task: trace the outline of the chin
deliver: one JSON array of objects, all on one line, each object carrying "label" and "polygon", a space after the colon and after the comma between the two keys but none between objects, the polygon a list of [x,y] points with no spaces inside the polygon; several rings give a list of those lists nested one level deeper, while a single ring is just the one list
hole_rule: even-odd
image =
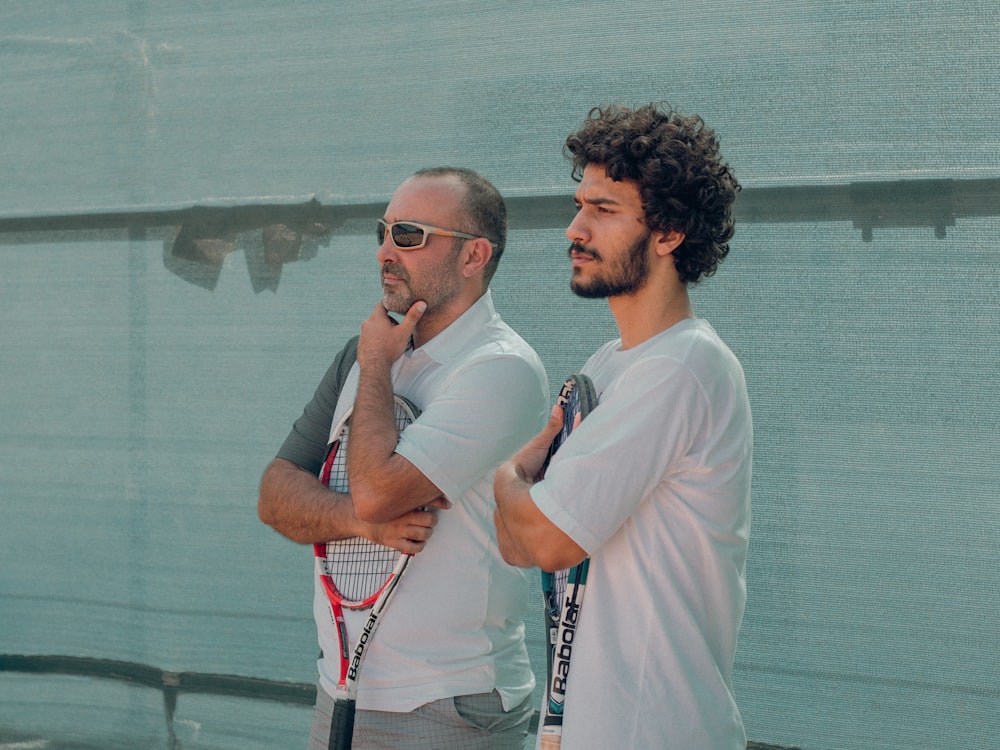
[{"label": "chin", "polygon": [[573,278],[570,283],[571,291],[578,296],[584,298],[592,298],[602,296],[599,294],[595,294],[592,285],[588,284],[581,279],[577,278]]},{"label": "chin", "polygon": [[412,303],[404,299],[393,296],[383,295],[383,299],[382,303],[384,308],[389,312],[405,315]]}]

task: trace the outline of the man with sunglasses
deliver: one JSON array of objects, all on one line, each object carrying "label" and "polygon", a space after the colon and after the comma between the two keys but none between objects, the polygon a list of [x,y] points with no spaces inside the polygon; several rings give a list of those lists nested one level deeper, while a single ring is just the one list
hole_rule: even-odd
[{"label": "man with sunglasses", "polygon": [[[338,394],[339,356],[261,480],[259,517],[291,540],[306,544],[359,535],[416,555],[373,639],[360,676],[354,748],[522,748],[527,731],[534,682],[525,647],[523,622],[528,586],[525,572],[503,563],[493,527],[492,481],[497,466],[544,425],[548,396],[547,378],[537,354],[496,315],[489,288],[506,241],[506,210],[499,192],[480,175],[465,169],[438,168],[419,171],[396,190],[377,229],[382,296],[361,328],[356,360]],[[349,458],[350,496],[333,493],[316,480],[331,427],[353,405]],[[309,748],[328,748],[334,691],[340,674],[338,660],[319,658],[320,680]],[[338,644],[321,589],[317,587],[314,611],[322,652],[334,654]],[[392,393],[403,395],[421,409],[421,416],[397,438],[392,415]],[[349,632],[359,633],[358,620],[348,623]]]}]

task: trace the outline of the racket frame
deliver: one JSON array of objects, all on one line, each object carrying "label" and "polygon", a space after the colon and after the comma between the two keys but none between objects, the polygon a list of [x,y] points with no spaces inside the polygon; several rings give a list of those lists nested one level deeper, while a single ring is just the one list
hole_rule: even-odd
[{"label": "racket frame", "polygon": [[[545,750],[559,748],[561,744],[565,689],[568,681],[570,661],[577,622],[584,595],[590,558],[585,558],[581,563],[569,569],[565,590],[561,602],[556,597],[556,573],[541,571],[541,579],[544,611],[548,635],[546,693],[539,729],[541,747]],[[564,408],[562,429],[553,440],[538,479],[543,478],[550,460],[580,422],[596,407],[598,400],[593,384],[585,374],[575,374],[567,378],[560,391],[556,403]],[[566,409],[575,404],[579,409]]]},{"label": "racket frame", "polygon": [[[337,633],[339,648],[339,679],[334,698],[334,705],[331,723],[331,747],[337,750],[350,750],[352,744],[359,672],[376,630],[412,559],[412,554],[400,553],[392,571],[379,589],[365,597],[354,600],[344,597],[338,589],[333,577],[324,570],[324,562],[327,558],[327,543],[317,543],[313,545],[317,573],[328,603],[332,622]],[[353,412],[353,407],[342,418],[332,433],[335,437],[332,442],[320,476],[324,486],[330,486],[330,468],[341,446],[341,438]],[[416,406],[402,396],[394,394],[394,407],[397,426],[400,432],[417,419],[420,413]],[[349,645],[344,610],[363,610],[368,608],[370,612],[351,650]],[[335,491],[346,492],[350,490],[346,487]]]}]

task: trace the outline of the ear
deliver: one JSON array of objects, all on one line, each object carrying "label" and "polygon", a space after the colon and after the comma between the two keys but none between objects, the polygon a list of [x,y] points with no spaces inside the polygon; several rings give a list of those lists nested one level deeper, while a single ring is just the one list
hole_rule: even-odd
[{"label": "ear", "polygon": [[462,272],[465,277],[470,278],[481,272],[492,256],[493,252],[492,246],[488,240],[484,238],[476,238],[465,243],[463,254]]},{"label": "ear", "polygon": [[663,256],[671,254],[685,239],[685,234],[673,229],[663,232],[657,232],[655,235],[655,249],[658,255]]}]

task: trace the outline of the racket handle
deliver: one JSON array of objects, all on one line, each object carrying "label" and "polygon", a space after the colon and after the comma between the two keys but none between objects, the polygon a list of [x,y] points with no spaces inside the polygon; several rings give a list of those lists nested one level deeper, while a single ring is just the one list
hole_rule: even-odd
[{"label": "racket handle", "polygon": [[544,750],[558,750],[561,746],[561,734],[543,734],[541,738],[540,747]]},{"label": "racket handle", "polygon": [[330,746],[331,750],[350,750],[352,744],[355,716],[355,699],[350,699],[335,701],[331,723]]}]

